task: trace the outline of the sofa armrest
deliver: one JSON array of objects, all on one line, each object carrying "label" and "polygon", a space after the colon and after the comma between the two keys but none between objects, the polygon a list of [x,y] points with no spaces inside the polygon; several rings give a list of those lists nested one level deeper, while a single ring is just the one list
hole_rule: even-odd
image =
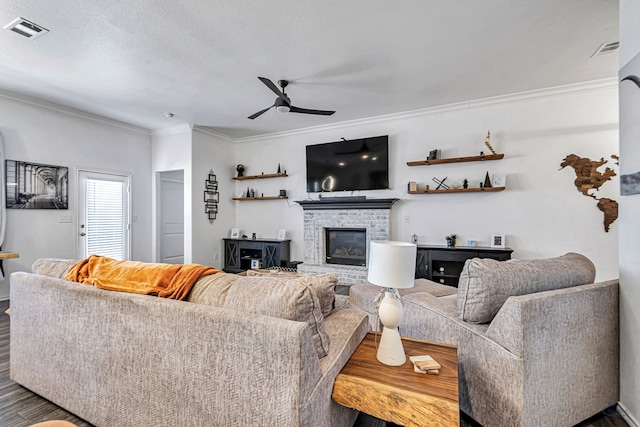
[{"label": "sofa armrest", "polygon": [[[555,416],[553,420],[537,419],[538,425],[564,424],[572,425],[617,401],[619,376],[618,279],[604,282],[514,297],[510,297],[496,316],[487,331],[487,336],[523,360],[523,401],[525,426],[529,414]],[[557,419],[559,413],[563,420]]]}]

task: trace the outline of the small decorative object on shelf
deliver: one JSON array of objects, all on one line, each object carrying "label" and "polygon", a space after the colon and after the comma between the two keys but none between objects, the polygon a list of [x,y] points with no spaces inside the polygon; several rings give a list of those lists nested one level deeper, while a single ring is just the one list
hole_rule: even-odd
[{"label": "small decorative object on shelf", "polygon": [[449,189],[450,187],[446,184],[444,183],[447,178],[448,177],[446,177],[441,180],[438,180],[440,179],[434,177],[434,178],[431,179],[439,185],[436,188],[436,190],[443,189]]},{"label": "small decorative object on shelf", "polygon": [[506,174],[504,173],[494,173],[492,176],[492,185],[496,187],[504,187],[506,183]]},{"label": "small decorative object on shelf", "polygon": [[446,240],[448,248],[449,247],[454,247],[456,242],[456,234],[451,234],[447,236],[446,235]]},{"label": "small decorative object on shelf", "polygon": [[468,188],[468,180],[466,179],[464,179],[463,184],[463,188],[466,189]]},{"label": "small decorative object on shelf", "polygon": [[408,184],[408,191],[417,191],[417,185],[415,181],[410,181]]},{"label": "small decorative object on shelf", "polygon": [[257,236],[256,238],[256,233],[252,233],[252,240],[256,240]]},{"label": "small decorative object on shelf", "polygon": [[286,197],[286,191],[285,189],[281,189],[280,191],[279,189],[279,196],[282,197]]},{"label": "small decorative object on shelf", "polygon": [[243,165],[242,164],[238,164],[236,168],[237,174],[238,177],[242,177],[244,174],[245,169]]},{"label": "small decorative object on shelf", "polygon": [[249,198],[251,197],[251,191],[249,187],[247,187],[246,196],[244,197]]},{"label": "small decorative object on shelf", "polygon": [[491,188],[492,186],[490,178],[488,173],[487,171],[485,178],[483,186],[483,188]]},{"label": "small decorative object on shelf", "polygon": [[489,148],[492,154],[495,155],[497,154],[490,142],[490,131],[488,131],[487,134],[485,141],[485,145]]},{"label": "small decorative object on shelf", "polygon": [[281,172],[281,167],[279,163],[278,164],[277,173],[280,174]]},{"label": "small decorative object on shelf", "polygon": [[428,160],[435,160],[439,158],[440,156],[439,157],[440,150],[438,149],[434,149],[429,152]]},{"label": "small decorative object on shelf", "polygon": [[219,195],[218,188],[218,184],[216,176],[212,170],[210,170],[208,176],[208,177],[205,181],[204,199],[205,207],[205,212],[207,215],[211,224],[215,220],[218,212]]},{"label": "small decorative object on shelf", "polygon": [[506,245],[505,236],[504,234],[494,234],[492,235],[491,236],[491,245],[489,245],[493,248],[505,248]]}]

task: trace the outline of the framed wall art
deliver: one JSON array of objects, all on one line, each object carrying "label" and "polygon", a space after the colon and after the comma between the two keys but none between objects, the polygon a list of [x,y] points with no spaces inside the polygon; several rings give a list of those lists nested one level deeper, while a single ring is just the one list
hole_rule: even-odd
[{"label": "framed wall art", "polygon": [[13,160],[5,160],[6,209],[68,209],[69,178],[68,167],[33,163]]}]

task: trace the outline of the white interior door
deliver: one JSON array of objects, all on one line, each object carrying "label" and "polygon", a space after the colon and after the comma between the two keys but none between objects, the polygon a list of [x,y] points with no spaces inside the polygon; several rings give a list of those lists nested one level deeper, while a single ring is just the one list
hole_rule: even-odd
[{"label": "white interior door", "polygon": [[130,259],[130,217],[129,213],[130,197],[130,176],[79,170],[78,175],[78,241],[77,245],[78,259],[83,259],[92,254],[101,255],[120,260]]},{"label": "white interior door", "polygon": [[158,207],[157,214],[158,234],[158,251],[159,257],[158,262],[177,264],[184,264],[184,170],[173,171],[161,172],[158,175],[157,185],[158,189]]}]

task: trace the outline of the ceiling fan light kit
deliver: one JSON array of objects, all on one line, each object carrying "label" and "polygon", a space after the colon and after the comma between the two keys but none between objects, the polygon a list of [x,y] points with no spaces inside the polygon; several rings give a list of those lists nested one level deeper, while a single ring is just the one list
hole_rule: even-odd
[{"label": "ceiling fan light kit", "polygon": [[276,111],[282,113],[286,113],[290,112],[317,115],[331,115],[335,113],[335,111],[323,110],[317,110],[301,108],[291,105],[291,99],[285,94],[285,89],[290,82],[286,80],[278,80],[278,84],[282,89],[280,90],[270,79],[263,77],[258,77],[258,79],[264,83],[269,89],[277,95],[277,97],[273,105],[248,116],[248,118],[253,120],[263,114],[271,108],[276,107]]}]

